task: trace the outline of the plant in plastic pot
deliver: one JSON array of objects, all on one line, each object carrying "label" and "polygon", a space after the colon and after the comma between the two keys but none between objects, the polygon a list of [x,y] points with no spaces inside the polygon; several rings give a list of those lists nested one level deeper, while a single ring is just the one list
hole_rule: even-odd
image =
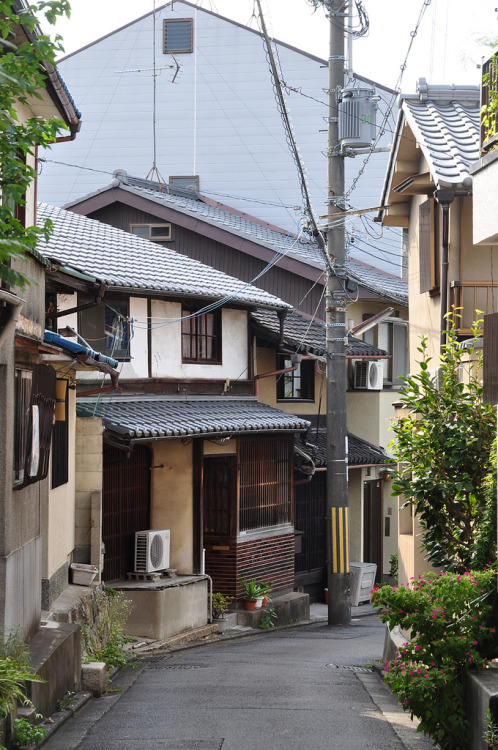
[{"label": "plant in plastic pot", "polygon": [[242,588],[244,595],[244,605],[247,610],[251,611],[256,608],[258,598],[262,599],[262,595],[259,582],[256,579],[248,580],[242,577],[239,582]]}]

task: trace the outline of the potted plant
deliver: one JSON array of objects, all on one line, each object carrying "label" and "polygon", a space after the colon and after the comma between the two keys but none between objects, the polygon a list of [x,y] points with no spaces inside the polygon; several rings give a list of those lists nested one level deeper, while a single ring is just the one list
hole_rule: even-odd
[{"label": "potted plant", "polygon": [[245,609],[251,611],[256,609],[258,597],[262,600],[262,596],[260,588],[260,584],[256,579],[248,580],[242,577],[239,582],[242,588],[244,595],[244,603]]},{"label": "potted plant", "polygon": [[269,597],[268,596],[274,585],[273,581],[266,582],[260,581],[259,584],[260,591],[260,595],[263,597],[262,606],[266,606],[268,602]]},{"label": "potted plant", "polygon": [[[211,606],[212,604],[212,613],[213,619],[217,621],[218,627],[218,632],[225,632],[227,625],[227,620],[226,615],[229,610],[229,603],[233,597],[226,596],[219,592],[216,592],[212,594]],[[209,594],[208,596],[208,603],[209,601]]]}]

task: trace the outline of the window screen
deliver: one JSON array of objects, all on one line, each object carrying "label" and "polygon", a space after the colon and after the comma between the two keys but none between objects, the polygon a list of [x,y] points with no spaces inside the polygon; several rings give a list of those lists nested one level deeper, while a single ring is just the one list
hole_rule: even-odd
[{"label": "window screen", "polygon": [[164,53],[191,53],[193,48],[192,41],[192,19],[176,19],[174,20],[164,20],[164,45],[163,49]]}]

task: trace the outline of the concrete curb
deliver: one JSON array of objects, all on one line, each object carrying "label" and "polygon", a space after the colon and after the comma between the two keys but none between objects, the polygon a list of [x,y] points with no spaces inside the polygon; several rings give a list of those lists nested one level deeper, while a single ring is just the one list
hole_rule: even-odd
[{"label": "concrete curb", "polygon": [[53,735],[68,719],[72,717],[87,703],[93,698],[92,692],[82,691],[75,694],[67,709],[56,712],[49,717],[49,720],[42,723],[42,726],[46,729],[47,733],[46,737],[36,746],[39,747],[43,746]]}]

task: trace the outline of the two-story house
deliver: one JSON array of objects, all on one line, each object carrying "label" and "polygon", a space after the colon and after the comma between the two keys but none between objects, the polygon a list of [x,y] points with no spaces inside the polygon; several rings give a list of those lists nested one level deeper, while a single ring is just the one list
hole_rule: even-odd
[{"label": "two-story house", "polygon": [[[421,336],[427,336],[429,354],[433,359],[435,377],[440,348],[444,340],[448,313],[454,308],[459,309],[458,333],[462,340],[469,337],[471,326],[479,311],[490,314],[498,309],[497,282],[494,276],[498,261],[498,247],[494,245],[489,213],[487,230],[481,228],[482,213],[476,216],[471,172],[480,152],[480,115],[479,90],[477,86],[441,86],[428,84],[424,79],[419,79],[416,95],[402,95],[399,117],[381,202],[383,209],[378,216],[384,225],[402,227],[407,236],[408,258],[410,370],[416,371],[419,355],[418,348]],[[417,520],[408,507],[400,512],[399,529],[400,576],[403,581],[422,572],[428,567],[417,540],[419,530]]]},{"label": "two-story house", "polygon": [[[166,191],[159,183],[130,177],[120,169],[110,184],[70,204],[70,210],[95,218],[119,228],[148,238],[155,243],[202,261],[277,295],[291,304],[295,314],[286,318],[281,334],[287,342],[287,353],[276,348],[256,347],[255,370],[260,401],[308,418],[326,413],[325,393],[320,385],[325,366],[317,360],[297,364],[292,377],[293,387],[284,387],[284,379],[261,379],[261,373],[271,373],[289,366],[289,347],[301,352],[298,333],[306,339],[304,346],[308,346],[311,338],[320,357],[324,354],[324,305],[325,265],[321,252],[315,243],[212,200],[203,195],[175,188]],[[348,360],[348,424],[351,434],[373,446],[387,446],[390,440],[389,421],[401,376],[407,373],[407,288],[404,280],[349,257],[347,262],[348,324],[351,329],[391,306],[394,315],[365,333],[365,348],[361,351],[359,341]],[[365,465],[363,474],[356,472],[350,476],[351,503],[354,508],[353,559],[376,561],[380,578],[388,573],[397,527],[386,485]],[[296,578],[296,586],[303,586],[313,596],[323,589],[323,565],[305,561],[301,552],[301,576]],[[323,560],[323,528],[310,522],[306,529],[313,529],[313,536],[302,540],[304,547],[316,551],[316,559]],[[316,496],[318,516],[325,497],[324,478],[319,471],[311,486],[299,490],[301,496],[310,491]],[[375,489],[375,521],[368,526],[363,500]],[[274,341],[280,337],[280,322],[274,313],[265,317]],[[377,451],[373,464],[384,454]],[[254,328],[257,319],[253,316],[253,332],[262,333]],[[375,535],[370,534],[367,528],[375,528]]]},{"label": "two-story house", "polygon": [[[205,580],[200,592],[195,574],[205,571],[212,578],[216,589],[238,597],[240,577],[273,580],[276,592],[292,591],[294,584],[293,480],[295,441],[309,429],[308,420],[260,403],[254,395],[252,343],[249,331],[251,309],[269,309],[283,316],[291,307],[275,296],[158,244],[66,210],[39,204],[39,216],[53,221],[54,231],[45,250],[51,273],[79,273],[87,288],[50,297],[57,328],[77,331],[86,344],[120,360],[119,392],[103,393],[92,375],[78,379],[78,429],[94,448],[84,456],[84,470],[79,477],[79,524],[102,533],[91,534],[74,552],[79,562],[89,562],[105,545],[103,578],[118,583],[135,571],[135,532],[151,529],[170,531],[170,558],[166,566],[190,578],[181,589],[187,597],[189,583],[205,624]],[[172,623],[163,613],[135,625],[140,635],[163,635]],[[140,618],[144,610],[139,606],[132,617]]]}]

